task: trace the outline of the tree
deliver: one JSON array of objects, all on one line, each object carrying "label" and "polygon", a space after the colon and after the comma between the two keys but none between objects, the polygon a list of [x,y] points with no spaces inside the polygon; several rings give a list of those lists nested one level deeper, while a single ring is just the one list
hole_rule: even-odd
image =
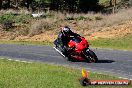
[{"label": "tree", "polygon": [[76,12],[78,8],[78,3],[76,3],[80,0],[66,0],[68,6],[66,7],[68,7],[68,11],[71,12]]},{"label": "tree", "polygon": [[[1,7],[5,9],[10,8],[10,2],[12,1],[8,0],[0,0],[1,2]],[[3,3],[3,1],[4,1],[4,2]]]},{"label": "tree", "polygon": [[90,11],[98,11],[99,9],[99,4],[98,6],[99,0],[80,0],[80,4],[79,2],[81,11],[85,12]]},{"label": "tree", "polygon": [[2,0],[0,0],[0,10],[2,7]]},{"label": "tree", "polygon": [[7,8],[10,8],[10,2],[12,1],[8,0],[7,1]]},{"label": "tree", "polygon": [[98,9],[99,4],[98,6],[98,4],[99,0],[52,0],[51,8],[54,10],[55,8],[55,10],[59,10],[64,11],[65,10],[69,12],[75,12],[81,10],[82,12],[93,11],[99,10]]},{"label": "tree", "polygon": [[33,0],[24,0],[25,5],[29,11],[30,4],[31,5],[33,1]]},{"label": "tree", "polygon": [[112,12],[115,13],[115,11],[117,8],[116,9],[117,1],[118,0],[110,0],[110,6],[113,7]]},{"label": "tree", "polygon": [[[18,8],[18,0],[14,0],[15,4],[15,8]],[[19,1],[20,3],[20,0]]]},{"label": "tree", "polygon": [[[30,7],[34,9],[42,8],[40,9],[42,9],[46,7],[46,8],[48,7],[52,10],[60,11],[64,12],[62,11],[67,11],[71,13],[72,12],[78,12],[78,11],[82,12],[93,11],[97,11],[98,9],[99,4],[98,6],[98,4],[99,0],[12,0],[14,2],[12,2],[15,6],[17,8],[20,6],[24,7],[23,6],[27,7],[28,11]],[[2,2],[3,0],[1,0],[0,1],[0,9],[3,7],[9,8],[10,6],[11,0],[5,0],[4,1],[6,2],[6,5],[2,4]],[[45,3],[49,2],[48,3],[48,4]],[[2,6],[3,5],[5,6]]]}]

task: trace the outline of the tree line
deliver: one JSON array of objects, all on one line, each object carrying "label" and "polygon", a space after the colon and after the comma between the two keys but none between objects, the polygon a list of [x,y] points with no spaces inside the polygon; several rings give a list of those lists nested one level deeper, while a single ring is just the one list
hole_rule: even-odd
[{"label": "tree line", "polygon": [[32,3],[33,0],[0,0],[0,9],[5,9],[12,8],[12,7],[16,8],[24,6],[28,8],[27,9],[29,8],[31,3]]},{"label": "tree line", "polygon": [[[32,10],[33,11],[37,9],[42,9],[49,8],[50,10],[61,11],[76,12],[80,12],[95,11],[101,11],[104,7],[99,5],[99,0],[0,0],[0,9],[4,9],[13,8],[17,9],[25,7],[29,10]],[[126,6],[130,5],[128,6],[132,5],[132,0],[121,0],[121,5],[128,5]],[[111,8],[113,6],[114,8],[117,4],[117,0],[108,0],[110,4]]]},{"label": "tree line", "polygon": [[22,7],[26,7],[28,9],[44,8],[50,8],[48,9],[59,11],[57,10],[62,11],[77,12],[81,11],[85,12],[90,11],[96,11],[99,9],[96,7],[99,7],[99,3],[98,5],[99,0],[0,0],[0,9],[4,9],[11,8],[13,7],[17,9],[17,8]]}]

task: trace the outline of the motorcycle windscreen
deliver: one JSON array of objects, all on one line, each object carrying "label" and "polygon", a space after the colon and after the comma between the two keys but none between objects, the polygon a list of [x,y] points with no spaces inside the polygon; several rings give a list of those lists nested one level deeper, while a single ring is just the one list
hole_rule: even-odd
[{"label": "motorcycle windscreen", "polygon": [[77,43],[79,43],[83,40],[81,38],[77,37],[76,37],[71,40]]}]

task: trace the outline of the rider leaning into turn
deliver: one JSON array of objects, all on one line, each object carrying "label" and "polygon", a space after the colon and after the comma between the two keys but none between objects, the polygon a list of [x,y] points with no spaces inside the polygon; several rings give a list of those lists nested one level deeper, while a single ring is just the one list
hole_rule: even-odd
[{"label": "rider leaning into turn", "polygon": [[81,36],[79,34],[72,32],[70,28],[67,26],[63,26],[65,27],[62,27],[60,32],[59,33],[58,37],[58,41],[63,49],[67,48],[67,44],[69,41],[70,36],[75,36],[73,37]]}]

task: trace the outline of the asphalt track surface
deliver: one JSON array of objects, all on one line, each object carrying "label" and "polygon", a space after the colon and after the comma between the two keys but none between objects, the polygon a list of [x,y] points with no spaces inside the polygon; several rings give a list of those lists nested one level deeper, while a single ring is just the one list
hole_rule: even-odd
[{"label": "asphalt track surface", "polygon": [[132,51],[123,51],[117,50],[99,49],[92,49],[96,54],[98,57],[99,61],[97,63],[93,63],[79,62],[71,62],[66,60],[66,58],[64,58],[57,52],[56,52],[54,48],[50,46],[44,46],[26,45],[20,45],[4,44],[0,44],[0,56],[3,57],[12,58],[10,59],[25,61],[35,61],[44,62],[54,64],[60,65],[69,66],[77,68],[81,68],[83,67],[88,70],[94,72],[96,72],[110,74],[120,77],[126,78],[128,79],[132,79]]}]

